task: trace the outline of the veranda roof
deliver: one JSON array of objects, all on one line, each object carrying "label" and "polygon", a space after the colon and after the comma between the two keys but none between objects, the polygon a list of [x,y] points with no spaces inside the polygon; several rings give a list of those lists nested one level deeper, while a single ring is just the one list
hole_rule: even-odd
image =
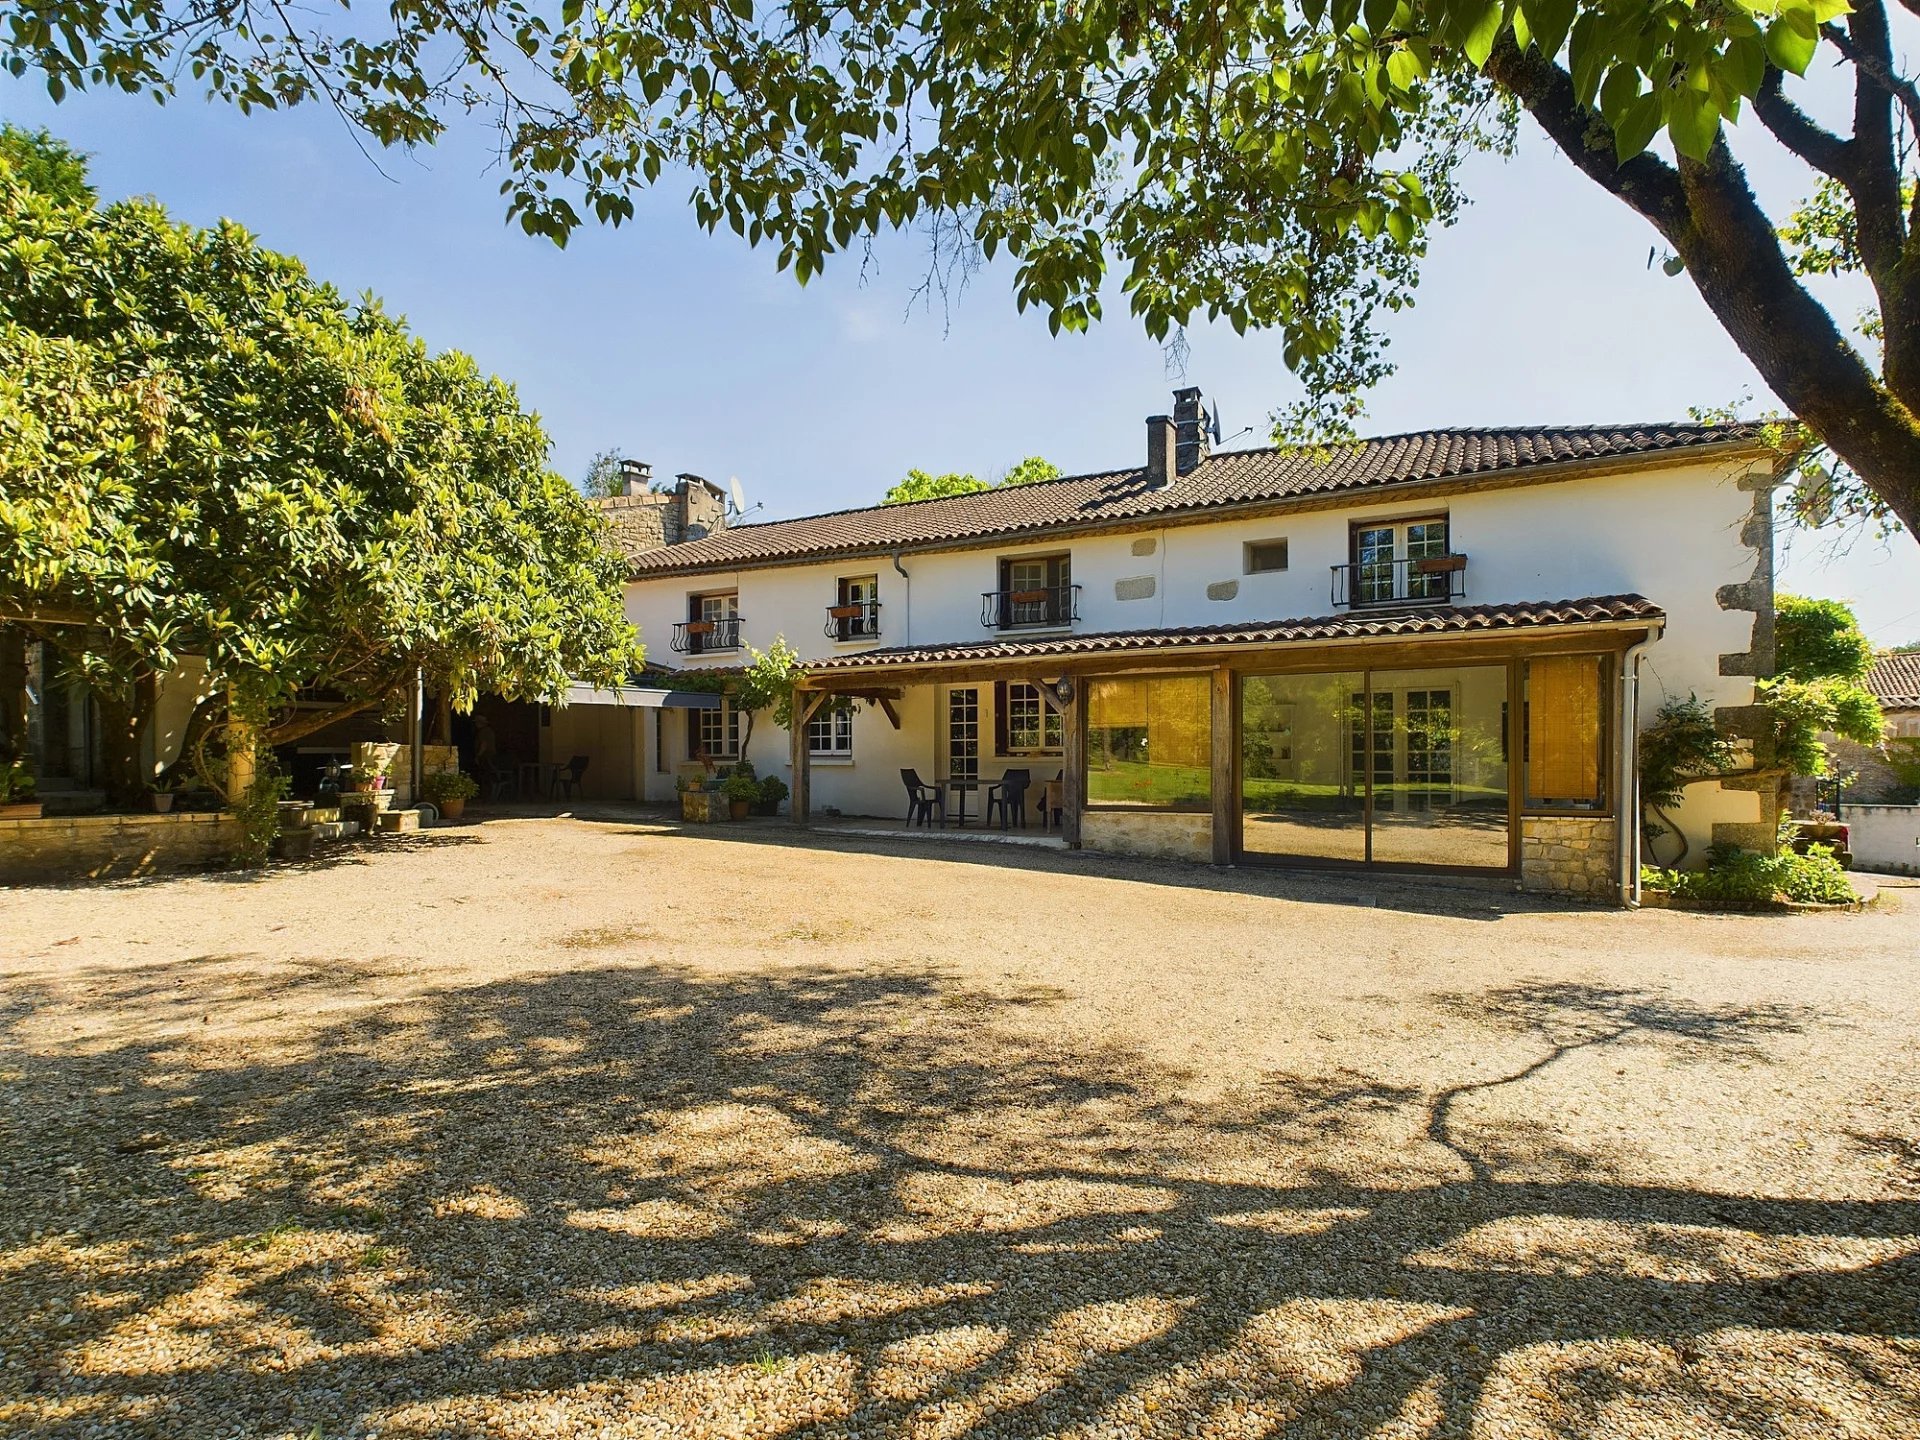
[{"label": "veranda roof", "polygon": [[1620,595],[1492,605],[1420,608],[1389,613],[1365,613],[1238,624],[984,639],[980,641],[879,649],[807,662],[805,670],[810,677],[1018,660],[1064,660],[1082,656],[1151,654],[1222,647],[1260,647],[1384,638],[1447,637],[1500,632],[1583,627],[1642,627],[1663,623],[1666,612],[1642,595]]}]

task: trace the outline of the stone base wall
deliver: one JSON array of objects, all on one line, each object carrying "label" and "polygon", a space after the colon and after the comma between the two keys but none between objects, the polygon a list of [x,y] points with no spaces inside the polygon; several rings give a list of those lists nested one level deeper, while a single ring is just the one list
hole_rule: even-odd
[{"label": "stone base wall", "polygon": [[1612,903],[1618,901],[1618,834],[1615,820],[1607,817],[1562,817],[1522,816],[1521,879],[1524,890],[1585,898]]},{"label": "stone base wall", "polygon": [[1084,811],[1081,818],[1081,844],[1084,849],[1149,858],[1186,860],[1212,863],[1212,817],[1210,813],[1100,811]]},{"label": "stone base wall", "polygon": [[[411,745],[404,743],[380,742],[355,742],[351,756],[354,775],[383,774],[391,780],[395,794],[392,809],[409,808],[414,802],[411,780]],[[422,776],[459,770],[459,756],[457,747],[425,744],[422,748]]]},{"label": "stone base wall", "polygon": [[19,885],[128,878],[169,871],[214,867],[227,864],[243,843],[243,825],[234,816],[209,812],[159,815],[97,815],[0,821],[0,885]]}]

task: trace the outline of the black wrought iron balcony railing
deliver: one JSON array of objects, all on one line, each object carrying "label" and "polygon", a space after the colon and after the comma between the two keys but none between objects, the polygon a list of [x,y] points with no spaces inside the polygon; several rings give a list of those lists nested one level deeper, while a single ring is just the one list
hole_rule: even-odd
[{"label": "black wrought iron balcony railing", "polygon": [[699,654],[737,650],[740,646],[743,617],[734,616],[680,622],[674,626],[670,642],[671,650],[681,654]]},{"label": "black wrought iron balcony railing", "polygon": [[824,632],[827,638],[841,642],[867,640],[880,636],[880,601],[860,601],[826,607],[827,619]]},{"label": "black wrought iron balcony railing", "polygon": [[1078,598],[1081,587],[1075,583],[1053,586],[983,592],[982,623],[986,628],[999,630],[1054,627],[1072,624],[1078,620]]},{"label": "black wrought iron balcony railing", "polygon": [[1337,608],[1361,608],[1400,605],[1440,604],[1465,598],[1466,555],[1446,554],[1408,559],[1349,562],[1332,566],[1332,605]]}]

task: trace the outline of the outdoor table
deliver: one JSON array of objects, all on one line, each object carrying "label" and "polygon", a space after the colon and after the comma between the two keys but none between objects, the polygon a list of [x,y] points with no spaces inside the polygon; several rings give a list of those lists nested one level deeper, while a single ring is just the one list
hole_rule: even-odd
[{"label": "outdoor table", "polygon": [[543,763],[536,761],[524,761],[519,764],[515,790],[517,799],[540,798]]},{"label": "outdoor table", "polygon": [[957,812],[955,821],[956,827],[963,828],[967,822],[966,803],[967,794],[978,790],[980,783],[976,780],[952,779],[945,782],[947,788],[955,793],[957,801]]}]

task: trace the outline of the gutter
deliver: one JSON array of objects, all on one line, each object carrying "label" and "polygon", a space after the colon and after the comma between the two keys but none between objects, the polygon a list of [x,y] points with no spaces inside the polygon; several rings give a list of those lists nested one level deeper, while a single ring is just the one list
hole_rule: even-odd
[{"label": "gutter", "polygon": [[[907,555],[957,552],[1014,543],[1049,544],[1059,539],[1207,523],[1217,518],[1250,519],[1372,504],[1425,496],[1563,482],[1600,475],[1675,468],[1731,455],[1772,453],[1769,448],[1745,439],[1634,454],[1578,458],[1476,473],[1355,486],[1297,496],[1217,502],[1074,523],[1018,527],[892,546],[873,544],[823,548],[770,557],[732,556],[704,563],[629,571],[628,580],[635,583],[671,577],[810,565],[877,555]],[[767,524],[792,524],[862,511],[836,511]],[[1055,483],[1088,478],[1076,475]]]},{"label": "gutter", "polygon": [[1660,639],[1665,621],[1654,621],[1646,638],[1630,646],[1622,655],[1620,676],[1619,733],[1620,772],[1617,789],[1617,841],[1621,905],[1627,909],[1638,908],[1641,902],[1640,866],[1641,862],[1640,807],[1637,763],[1638,745],[1638,687],[1640,659],[1646,650]]},{"label": "gutter", "polygon": [[904,641],[911,641],[911,576],[901,563],[902,550],[895,548],[890,557],[892,567],[905,581],[905,596],[902,626],[902,636]]}]

